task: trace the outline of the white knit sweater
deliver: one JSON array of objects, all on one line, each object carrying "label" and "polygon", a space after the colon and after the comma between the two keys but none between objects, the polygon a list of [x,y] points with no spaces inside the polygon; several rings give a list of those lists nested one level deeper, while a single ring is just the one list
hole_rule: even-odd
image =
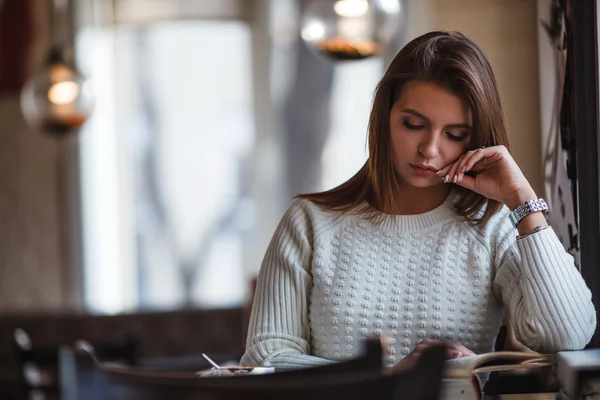
[{"label": "white knit sweater", "polygon": [[451,207],[457,196],[450,195],[442,205],[424,214],[400,216],[380,215],[383,220],[375,222],[361,216],[323,210],[307,200],[296,200],[283,217],[267,250],[260,272],[251,315],[246,351],[239,364],[294,368],[314,366],[355,357],[361,349],[361,342],[365,337],[385,334],[391,338],[391,345],[384,350],[385,363],[396,364],[424,338],[436,338],[461,344],[477,353],[491,352],[506,308],[511,318],[517,339],[532,349],[545,353],[582,348],[590,341],[596,327],[596,316],[589,289],[551,228],[516,241],[517,230],[511,225],[506,206],[483,227],[476,227],[460,219]]}]

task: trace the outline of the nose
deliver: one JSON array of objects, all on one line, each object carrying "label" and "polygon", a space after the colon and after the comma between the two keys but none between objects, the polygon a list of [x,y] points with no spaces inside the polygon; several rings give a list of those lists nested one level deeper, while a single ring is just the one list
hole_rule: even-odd
[{"label": "nose", "polygon": [[438,141],[435,134],[430,134],[432,135],[427,135],[423,137],[423,139],[419,145],[418,152],[426,158],[431,159],[435,158],[439,153],[439,146]]}]

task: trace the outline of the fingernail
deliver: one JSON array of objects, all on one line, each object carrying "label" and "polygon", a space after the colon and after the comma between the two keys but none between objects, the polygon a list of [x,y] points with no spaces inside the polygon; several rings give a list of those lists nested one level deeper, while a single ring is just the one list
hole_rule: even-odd
[{"label": "fingernail", "polygon": [[439,175],[440,174],[442,170],[438,170],[435,174],[435,175]]},{"label": "fingernail", "polygon": [[453,179],[453,182],[456,183],[457,181],[457,175],[455,175]]},{"label": "fingernail", "polygon": [[449,359],[462,358],[463,356],[462,352],[456,351],[449,351],[447,356]]},{"label": "fingernail", "polygon": [[465,172],[466,168],[466,166],[463,166],[461,170],[461,172]]},{"label": "fingernail", "polygon": [[449,175],[446,175],[444,178],[444,183],[447,183],[449,179]]}]

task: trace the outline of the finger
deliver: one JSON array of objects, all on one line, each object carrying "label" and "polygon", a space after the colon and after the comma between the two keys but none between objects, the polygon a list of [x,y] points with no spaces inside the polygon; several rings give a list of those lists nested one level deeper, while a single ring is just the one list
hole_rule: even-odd
[{"label": "finger", "polygon": [[448,175],[448,180],[447,178],[446,183],[450,183],[452,182],[456,183],[456,171],[460,162],[462,155],[452,166],[448,172],[447,177]]},{"label": "finger", "polygon": [[393,369],[393,373],[400,373],[405,372],[409,370],[416,364],[416,360],[408,360],[402,359]]},{"label": "finger", "polygon": [[458,344],[456,344],[456,350],[457,350],[463,353],[463,356],[474,355],[475,353],[471,350],[462,345]]},{"label": "finger", "polygon": [[430,341],[426,339],[417,344],[408,356],[419,356],[435,343]]},{"label": "finger", "polygon": [[436,172],[436,175],[440,177],[444,182],[445,183],[447,183],[449,179],[448,172],[452,166],[454,164],[449,164]]},{"label": "finger", "polygon": [[478,170],[480,171],[488,169],[501,159],[507,158],[511,160],[511,164],[516,164],[504,146],[496,146],[492,148],[481,149],[482,156],[479,160],[475,160],[471,168],[473,170]]},{"label": "finger", "polygon": [[421,344],[423,343],[416,345],[411,354],[414,353],[421,353],[426,350],[429,346],[426,344]]},{"label": "finger", "polygon": [[484,149],[478,149],[468,161],[465,165],[465,171],[469,171],[474,169],[478,170],[482,170],[486,167],[488,163],[486,157],[487,157]]},{"label": "finger", "polygon": [[404,371],[409,369],[415,365],[418,359],[419,355],[415,354],[411,352],[401,360],[394,366],[393,371],[396,372]]},{"label": "finger", "polygon": [[450,179],[447,179],[446,183],[450,183],[451,182],[455,183],[457,182],[457,178],[458,170],[460,164],[464,157],[464,155],[461,155],[458,160],[454,162],[447,174],[449,178]]},{"label": "finger", "polygon": [[475,150],[472,150],[466,153],[465,156],[461,162],[461,163],[458,170],[458,177],[457,182],[460,182],[464,176],[464,173],[470,170],[470,166],[468,165],[472,165],[471,159],[472,161],[479,153],[480,155],[479,149]]},{"label": "finger", "polygon": [[463,357],[463,353],[459,351],[453,350],[449,350],[447,353],[447,359],[452,359],[461,358]]},{"label": "finger", "polygon": [[413,351],[409,353],[409,354],[404,357],[402,361],[410,361],[410,360],[418,358],[422,353],[418,351],[413,350]]},{"label": "finger", "polygon": [[466,347],[460,344],[454,343],[450,343],[449,341],[448,346],[448,351],[454,352],[463,354],[462,355],[462,356],[466,356],[475,354],[475,353]]}]

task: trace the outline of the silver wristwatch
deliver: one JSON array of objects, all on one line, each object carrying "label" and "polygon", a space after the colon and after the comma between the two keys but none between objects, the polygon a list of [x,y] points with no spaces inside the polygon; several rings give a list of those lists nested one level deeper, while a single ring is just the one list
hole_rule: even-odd
[{"label": "silver wristwatch", "polygon": [[509,215],[510,220],[516,228],[521,220],[530,214],[536,212],[540,211],[544,213],[546,220],[548,220],[548,207],[545,201],[541,198],[527,201],[514,209]]}]

